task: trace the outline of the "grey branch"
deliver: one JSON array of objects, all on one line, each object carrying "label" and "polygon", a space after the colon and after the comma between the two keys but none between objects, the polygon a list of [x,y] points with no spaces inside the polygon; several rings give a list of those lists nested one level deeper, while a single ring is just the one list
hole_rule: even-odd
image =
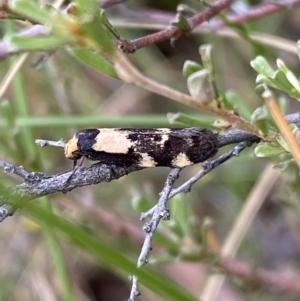
[{"label": "grey branch", "polygon": [[30,174],[25,170],[23,166],[21,166],[17,167],[0,159],[0,165],[4,170],[7,173],[15,174],[19,176],[25,180],[26,181],[29,176],[30,178]]},{"label": "grey branch", "polygon": [[251,146],[252,142],[241,142],[231,150],[212,161],[207,161],[202,164],[203,168],[200,172],[193,177],[177,188],[173,189],[172,190],[169,196],[169,198],[171,198],[176,195],[182,192],[188,192],[190,191],[193,184],[195,183],[208,173],[213,169],[222,164],[233,157],[234,156],[239,156],[240,152],[246,148],[247,147]]},{"label": "grey branch", "polygon": [[[159,224],[161,219],[166,220],[170,220],[170,215],[169,211],[166,206],[168,201],[174,196],[179,193],[184,192],[189,192],[193,184],[199,180],[213,169],[228,160],[234,156],[238,156],[242,150],[252,145],[253,141],[242,141],[230,151],[222,155],[216,159],[212,161],[207,161],[203,163],[203,169],[196,175],[176,189],[173,188],[173,184],[178,177],[181,169],[177,168],[172,169],[168,176],[164,187],[160,195],[158,203],[152,208],[146,212],[141,214],[141,220],[145,219],[148,216],[152,215],[150,222],[145,223],[143,229],[146,233],[142,248],[138,259],[137,266],[140,267],[144,264],[148,262],[148,258],[149,254],[152,249],[152,239]],[[136,296],[138,292],[137,287],[137,279],[133,275],[134,283],[132,280],[132,287],[130,297],[127,301],[134,301]]]},{"label": "grey branch", "polygon": [[59,139],[61,140],[55,141],[46,140],[38,139],[34,142],[42,147],[48,146],[63,147],[61,148],[65,147],[66,141],[64,138]]},{"label": "grey branch", "polygon": [[27,201],[58,192],[66,193],[78,187],[101,183],[102,182],[109,182],[117,179],[129,173],[141,169],[137,167],[122,168],[124,167],[109,166],[105,164],[98,163],[91,166],[78,168],[68,182],[67,181],[73,171],[72,170],[59,174],[48,176],[46,174],[38,172],[27,173],[22,167],[16,167],[3,161],[0,161],[0,166],[4,167],[5,171],[19,175],[24,179],[24,183],[7,188],[2,188],[0,192],[0,223],[7,217],[12,215],[18,207],[24,205]]},{"label": "grey branch", "polygon": [[219,133],[217,136],[217,147],[220,148],[226,145],[243,142],[244,141],[248,141],[254,143],[254,142],[258,142],[262,139],[259,137],[244,131],[235,129],[237,130],[232,130],[225,132]]},{"label": "grey branch", "polygon": [[160,197],[156,206],[153,212],[151,220],[144,225],[143,229],[146,233],[146,235],[142,248],[138,261],[137,266],[140,267],[147,262],[148,255],[152,247],[152,239],[154,234],[161,219],[165,220],[169,220],[170,218],[169,210],[167,209],[166,204],[168,202],[170,193],[172,189],[173,185],[175,181],[178,177],[181,169],[179,168],[173,168],[169,174],[166,181],[165,185],[161,193],[160,192]]},{"label": "grey branch", "polygon": [[140,296],[141,293],[138,290],[137,286],[138,280],[137,276],[133,275],[130,277],[132,284],[129,300],[128,298],[128,301],[133,301],[137,298],[136,297]]},{"label": "grey branch", "polygon": [[[234,156],[238,156],[242,150],[243,150],[247,147],[251,146],[252,142],[246,141],[242,142],[241,142],[231,150],[214,160],[202,163],[203,169],[201,170],[194,176],[183,184],[177,188],[173,188],[170,193],[169,196],[168,200],[180,193],[186,193],[190,191],[193,184],[194,184],[213,169],[230,159]],[[156,205],[147,211],[142,213],[140,219],[143,220],[149,216],[152,216],[157,208],[157,205]]]}]

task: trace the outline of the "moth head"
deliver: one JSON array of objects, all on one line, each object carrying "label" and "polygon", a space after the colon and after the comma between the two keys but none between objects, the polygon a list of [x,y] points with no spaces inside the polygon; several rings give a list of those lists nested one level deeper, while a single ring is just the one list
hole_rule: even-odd
[{"label": "moth head", "polygon": [[79,160],[82,156],[79,151],[78,148],[78,138],[76,138],[75,136],[67,142],[64,148],[64,151],[65,155],[68,159],[75,160],[75,161]]}]

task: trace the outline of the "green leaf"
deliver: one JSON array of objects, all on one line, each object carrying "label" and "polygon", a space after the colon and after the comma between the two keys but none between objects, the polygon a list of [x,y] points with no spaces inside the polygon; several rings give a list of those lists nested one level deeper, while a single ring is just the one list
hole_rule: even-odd
[{"label": "green leaf", "polygon": [[199,47],[199,51],[204,69],[202,70],[207,70],[208,73],[206,81],[207,82],[203,81],[203,95],[207,94],[206,95],[206,99],[204,98],[203,97],[203,102],[206,100],[206,102],[214,99],[218,103],[223,105],[223,107],[227,110],[232,110],[232,107],[225,97],[223,92],[218,88],[218,84],[217,84],[215,68],[213,61],[212,52],[212,45],[210,44],[204,44],[206,45],[202,45]]},{"label": "green leaf", "polygon": [[251,113],[245,102],[245,100],[240,98],[235,92],[231,91],[227,91],[225,94],[225,98],[232,108],[236,109],[237,112],[244,118],[248,120],[250,120],[251,116]]},{"label": "green leaf", "polygon": [[76,57],[83,62],[89,66],[97,70],[106,75],[114,78],[118,78],[117,74],[115,71],[114,66],[105,59],[99,54],[89,49],[82,49],[76,48],[78,49],[72,49],[71,51],[74,55]]},{"label": "green leaf", "polygon": [[101,14],[102,19],[103,23],[106,28],[113,36],[115,38],[118,40],[122,39],[121,38],[120,34],[118,32],[109,21],[108,18],[107,18],[104,10],[101,10],[100,14]]},{"label": "green leaf", "polygon": [[213,48],[211,44],[204,44],[199,47],[199,53],[201,57],[201,58],[204,68],[205,69],[209,70],[212,75],[213,75],[214,65],[213,66],[212,52],[212,48]]},{"label": "green leaf", "polygon": [[[260,84],[259,83],[265,84],[271,87],[273,86],[273,82],[267,77],[265,75],[259,74],[258,74],[256,78],[256,83]],[[260,87],[262,86],[261,84]]]},{"label": "green leaf", "polygon": [[190,25],[187,20],[185,16],[180,12],[176,14],[175,18],[170,24],[175,27],[180,29],[185,32],[187,32],[191,31],[191,29]]},{"label": "green leaf", "polygon": [[225,110],[226,109],[228,111],[233,111],[235,107],[233,103],[232,105],[231,103],[223,93],[219,93],[221,94],[218,94],[218,96],[215,96],[219,103],[222,103]]},{"label": "green leaf", "polygon": [[188,89],[192,98],[201,102],[204,101],[204,102],[212,99],[213,97],[213,91],[212,86],[210,82],[210,77],[209,72],[207,69],[203,69],[194,73],[188,77],[187,82]]},{"label": "green leaf", "polygon": [[78,7],[78,12],[82,21],[82,28],[85,32],[90,38],[90,39],[96,43],[101,50],[107,53],[110,53],[114,50],[112,40],[105,25],[107,21],[107,19],[104,14],[103,10],[99,9],[99,3],[95,0],[76,0],[75,2]]},{"label": "green leaf", "polygon": [[10,49],[14,51],[37,51],[54,49],[60,47],[61,47],[69,43],[70,41],[65,38],[61,37],[50,36],[42,37],[28,37],[13,35],[11,36],[7,36],[6,35],[5,40],[9,48]]},{"label": "green leaf", "polygon": [[292,97],[297,98],[300,96],[293,86],[289,81],[286,76],[281,70],[277,70],[272,77],[266,77],[262,75],[261,74],[257,76],[256,82],[260,83],[264,83],[271,87],[272,87],[286,93]]},{"label": "green leaf", "polygon": [[294,87],[285,74],[280,70],[279,70],[275,72],[274,84],[277,85],[274,87],[290,95],[291,97],[298,98],[300,97],[300,95],[296,89]]},{"label": "green leaf", "polygon": [[289,166],[292,162],[295,162],[294,158],[290,158],[286,159],[275,164],[274,167],[276,169],[280,171],[280,172],[284,172]]},{"label": "green leaf", "polygon": [[266,106],[261,106],[263,107],[259,107],[252,113],[251,118],[252,123],[253,123],[265,134],[267,134],[269,129],[268,126],[268,120],[270,117],[269,112]]},{"label": "green leaf", "polygon": [[287,79],[290,83],[296,90],[299,94],[300,97],[300,86],[299,81],[296,77],[291,70],[289,70],[283,61],[279,59],[277,59],[277,65],[279,69],[280,70],[284,73]]},{"label": "green leaf", "polygon": [[31,20],[41,24],[45,24],[49,22],[49,20],[51,20],[53,13],[53,11],[49,11],[44,8],[42,8],[31,0],[10,0],[12,1],[8,1],[9,5],[9,9],[16,13],[26,17]]},{"label": "green leaf", "polygon": [[99,16],[93,16],[92,22],[84,23],[82,27],[89,36],[91,38],[95,41],[95,43],[99,46],[101,50],[105,51],[106,53],[110,53],[113,49],[112,39],[110,37],[106,29],[103,24],[102,19],[99,14]]},{"label": "green leaf", "polygon": [[254,152],[257,157],[272,157],[285,153],[285,150],[282,148],[278,146],[273,145],[266,143],[261,143],[256,147]]},{"label": "green leaf", "polygon": [[279,144],[286,152],[290,152],[290,150],[288,145],[285,139],[280,135],[281,136],[276,137],[276,139]]},{"label": "green leaf", "polygon": [[267,77],[271,77],[273,76],[275,71],[273,70],[264,57],[260,56],[257,56],[255,59],[250,62],[250,64],[255,71],[259,74],[261,74]]},{"label": "green leaf", "polygon": [[256,81],[258,83],[264,83],[271,87],[272,87],[286,93],[292,97],[298,99],[300,98],[300,85],[298,80],[295,76],[287,67],[282,60],[277,60],[277,64],[279,68],[278,70],[274,71],[263,57],[258,56],[255,60],[251,61],[251,65],[258,73]]},{"label": "green leaf", "polygon": [[183,68],[183,75],[186,79],[187,78],[192,74],[202,69],[203,69],[201,65],[194,61],[188,60],[186,61],[185,62]]},{"label": "green leaf", "polygon": [[171,124],[176,123],[182,124],[189,127],[196,127],[205,128],[213,130],[219,130],[220,128],[212,125],[215,119],[215,117],[204,115],[200,115],[199,118],[195,118],[181,113],[168,113],[167,116],[168,119]]}]

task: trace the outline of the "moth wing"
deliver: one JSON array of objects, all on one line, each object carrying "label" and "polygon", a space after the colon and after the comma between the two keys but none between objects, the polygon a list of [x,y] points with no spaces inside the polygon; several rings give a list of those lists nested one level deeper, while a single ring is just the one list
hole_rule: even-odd
[{"label": "moth wing", "polygon": [[197,136],[199,136],[203,133],[203,129],[193,127],[195,128],[190,128],[176,129],[170,133],[170,136],[180,138],[189,138]]}]

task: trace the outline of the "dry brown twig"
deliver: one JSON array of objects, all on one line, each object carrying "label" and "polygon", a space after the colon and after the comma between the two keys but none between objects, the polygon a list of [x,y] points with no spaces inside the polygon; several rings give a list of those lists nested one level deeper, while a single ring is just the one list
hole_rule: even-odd
[{"label": "dry brown twig", "polygon": [[[234,24],[241,24],[251,20],[259,19],[286,9],[289,9],[299,4],[300,4],[300,0],[286,0],[279,3],[264,3],[258,6],[249,9],[241,14],[230,14],[227,16],[228,20]],[[126,53],[130,53],[153,44],[164,41],[169,40],[173,37],[179,38],[182,35],[187,33],[173,26],[166,27],[167,28],[153,34],[149,35],[129,41],[124,40],[120,41],[120,48]],[[194,16],[187,19],[190,26],[190,32],[200,24],[213,32],[219,30],[225,26],[224,22],[217,20],[209,20],[222,10],[228,8],[233,1],[225,0],[221,1],[217,1],[210,7]],[[153,22],[158,17],[160,21],[163,20],[170,23],[172,16],[169,12],[155,11],[145,13],[142,9],[141,11],[135,11],[133,15],[130,15],[130,20],[140,20],[144,22],[145,19],[144,15],[153,19]],[[0,43],[0,60],[17,53],[18,51],[10,49],[3,39]],[[40,25],[36,24],[26,29],[23,33],[29,36],[36,36],[45,34],[45,30],[40,28]],[[99,3],[107,7],[123,2],[122,0],[111,1],[99,1]],[[7,14],[5,7],[2,7],[1,11],[3,19]],[[207,19],[211,22],[206,23]]]},{"label": "dry brown twig", "polygon": [[[265,3],[252,8],[241,14],[232,14],[227,16],[229,22],[236,24],[241,24],[245,22],[262,18],[272,14],[277,13],[285,9],[289,9],[296,5],[300,4],[300,0],[287,0],[280,3]],[[129,41],[124,40],[120,42],[120,48],[125,53],[132,53],[141,48],[164,41],[170,40],[174,37],[178,38],[182,35],[187,33],[178,28],[170,26],[165,29],[149,35]],[[205,26],[212,31],[216,31],[226,26],[222,20],[210,20],[214,16],[221,11],[229,7],[233,1],[217,1],[204,11],[186,19],[190,27],[190,32],[201,24]],[[170,22],[170,14],[166,14],[165,20]],[[159,16],[159,20],[163,19],[160,11]],[[155,11],[153,11],[151,16],[155,17]],[[135,14],[138,20],[140,14]],[[209,19],[210,22],[205,24]],[[148,17],[149,13],[147,13]]]}]

